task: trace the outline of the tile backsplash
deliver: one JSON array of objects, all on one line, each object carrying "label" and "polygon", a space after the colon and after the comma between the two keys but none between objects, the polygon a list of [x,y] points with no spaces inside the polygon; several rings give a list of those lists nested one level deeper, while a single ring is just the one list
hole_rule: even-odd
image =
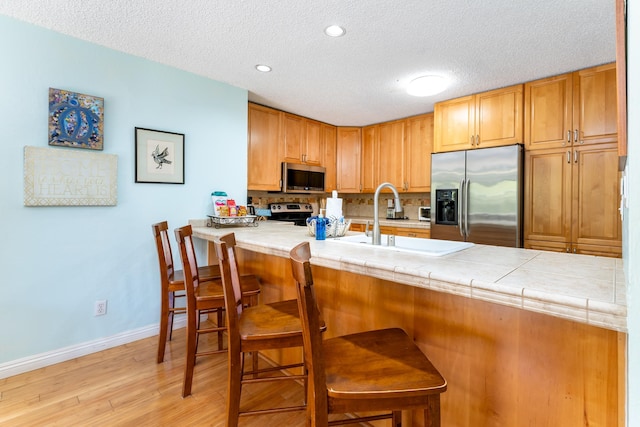
[{"label": "tile backsplash", "polygon": [[[248,191],[248,196],[251,197],[252,203],[256,208],[268,208],[269,203],[287,203],[285,202],[318,204],[319,207],[324,208],[326,197],[331,197],[331,194],[323,195],[291,194],[283,193],[275,193],[256,191]],[[343,214],[346,218],[353,217],[373,217],[373,209],[374,205],[373,194],[340,194],[337,196],[343,199]],[[410,219],[417,220],[418,206],[430,206],[430,193],[404,193],[399,196],[404,209],[404,214]],[[383,193],[380,197],[379,209],[381,217],[385,217],[388,200],[393,198],[393,193]]]}]

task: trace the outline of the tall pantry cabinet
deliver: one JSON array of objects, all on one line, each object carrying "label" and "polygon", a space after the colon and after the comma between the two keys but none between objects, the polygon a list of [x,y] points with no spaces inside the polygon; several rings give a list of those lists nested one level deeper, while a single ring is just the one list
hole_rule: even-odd
[{"label": "tall pantry cabinet", "polygon": [[609,64],[536,81],[525,84],[525,194],[524,247],[528,248],[608,256],[620,256],[622,239],[621,219],[618,211],[619,183],[617,144],[617,108],[615,64]]}]

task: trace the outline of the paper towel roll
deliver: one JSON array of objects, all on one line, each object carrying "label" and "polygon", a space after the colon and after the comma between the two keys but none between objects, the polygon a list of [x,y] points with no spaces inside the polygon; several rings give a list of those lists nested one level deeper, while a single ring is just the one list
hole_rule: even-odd
[{"label": "paper towel roll", "polygon": [[326,198],[326,218],[340,218],[343,216],[342,211],[342,198]]}]

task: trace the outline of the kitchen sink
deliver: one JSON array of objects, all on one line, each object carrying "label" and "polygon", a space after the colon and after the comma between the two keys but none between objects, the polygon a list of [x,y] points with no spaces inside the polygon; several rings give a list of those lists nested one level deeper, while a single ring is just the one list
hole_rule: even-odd
[{"label": "kitchen sink", "polygon": [[[434,239],[416,238],[400,236],[392,236],[391,240],[396,242],[389,245],[390,236],[383,234],[381,237],[381,245],[377,247],[389,250],[417,253],[421,253],[430,256],[441,256],[457,252],[472,247],[475,243]],[[373,246],[371,236],[367,236],[364,234],[352,235],[330,239],[326,241],[353,245],[366,245]]]}]

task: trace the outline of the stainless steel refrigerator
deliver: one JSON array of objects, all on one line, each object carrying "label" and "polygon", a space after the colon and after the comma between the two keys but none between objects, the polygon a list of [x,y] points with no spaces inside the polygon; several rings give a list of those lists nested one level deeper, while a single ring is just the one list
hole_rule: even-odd
[{"label": "stainless steel refrigerator", "polygon": [[482,244],[515,247],[522,247],[523,187],[523,149],[520,144],[500,147],[432,154],[431,201],[431,238],[472,242]]}]

